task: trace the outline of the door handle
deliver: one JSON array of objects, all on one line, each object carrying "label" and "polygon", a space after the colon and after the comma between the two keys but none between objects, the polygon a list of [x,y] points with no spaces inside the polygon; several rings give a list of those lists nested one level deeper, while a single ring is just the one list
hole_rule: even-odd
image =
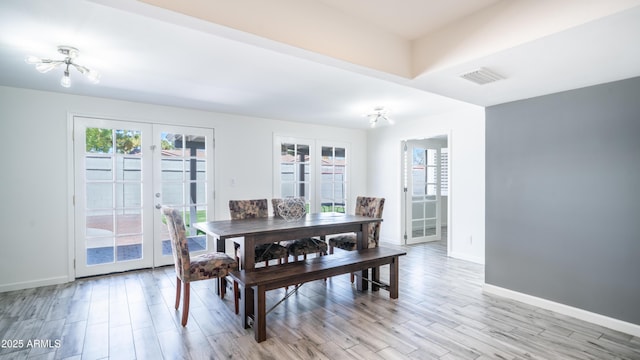
[{"label": "door handle", "polygon": [[156,209],[161,209],[162,207],[162,205],[161,204],[157,204],[155,205]]}]

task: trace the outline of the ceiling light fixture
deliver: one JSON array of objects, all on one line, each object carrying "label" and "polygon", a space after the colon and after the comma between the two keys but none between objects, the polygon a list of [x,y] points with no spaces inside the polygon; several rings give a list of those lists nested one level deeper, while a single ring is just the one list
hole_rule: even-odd
[{"label": "ceiling light fixture", "polygon": [[74,60],[79,56],[79,50],[76,48],[68,46],[58,46],[58,52],[66,58],[59,60],[47,59],[43,59],[33,56],[28,56],[25,60],[26,63],[35,65],[36,70],[42,73],[48,72],[59,66],[64,66],[64,72],[60,82],[61,86],[68,88],[71,86],[71,82],[69,70],[71,66],[87,77],[92,83],[98,83],[100,78],[99,73],[86,67],[75,63]]},{"label": "ceiling light fixture", "polygon": [[366,115],[368,117],[369,121],[370,127],[373,128],[377,125],[379,121],[383,120],[392,125],[394,124],[394,122],[388,115],[388,111],[383,107],[379,106],[374,108],[373,112],[370,113]]}]

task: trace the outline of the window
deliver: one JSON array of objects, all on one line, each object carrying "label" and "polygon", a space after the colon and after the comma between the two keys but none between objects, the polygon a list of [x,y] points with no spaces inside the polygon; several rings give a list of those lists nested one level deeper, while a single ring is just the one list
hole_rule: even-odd
[{"label": "window", "polygon": [[280,197],[301,197],[306,199],[307,206],[310,202],[310,146],[307,144],[302,144],[291,142],[280,143],[280,162],[279,167],[280,193]]},{"label": "window", "polygon": [[334,212],[345,213],[346,195],[346,190],[347,186],[346,181],[346,148],[333,146],[322,146],[321,163],[321,186],[320,196],[321,212]]},{"label": "window", "polygon": [[346,212],[348,182],[347,169],[347,146],[343,144],[335,144],[325,141],[295,138],[288,138],[277,136],[273,139],[276,150],[275,162],[274,197],[301,197],[306,200],[308,212]]}]

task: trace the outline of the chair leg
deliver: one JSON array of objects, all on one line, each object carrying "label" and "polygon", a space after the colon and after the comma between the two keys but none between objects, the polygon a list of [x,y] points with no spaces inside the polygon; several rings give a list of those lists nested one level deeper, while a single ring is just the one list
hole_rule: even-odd
[{"label": "chair leg", "polygon": [[182,315],[182,327],[186,326],[188,319],[189,304],[190,296],[190,283],[188,282],[184,282],[184,297]]},{"label": "chair leg", "polygon": [[350,279],[351,283],[354,283],[354,273],[351,273],[350,275]]},{"label": "chair leg", "polygon": [[181,286],[182,286],[180,278],[176,277],[176,290],[175,307],[176,311],[179,307],[181,294]]},{"label": "chair leg", "polygon": [[333,246],[329,246],[329,254],[334,254],[334,248]]},{"label": "chair leg", "polygon": [[234,281],[233,283],[234,303],[234,308],[236,316],[238,313],[239,315],[239,289],[237,281]]},{"label": "chair leg", "polygon": [[218,281],[220,297],[223,300],[226,294],[226,279],[225,277],[221,277],[217,279]]}]

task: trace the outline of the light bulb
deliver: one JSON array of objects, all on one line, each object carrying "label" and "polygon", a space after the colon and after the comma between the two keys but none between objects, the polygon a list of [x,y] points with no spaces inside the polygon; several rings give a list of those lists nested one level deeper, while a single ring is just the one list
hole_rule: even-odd
[{"label": "light bulb", "polygon": [[49,62],[42,62],[35,65],[36,70],[42,73],[45,73],[53,69],[58,65],[57,63]]},{"label": "light bulb", "polygon": [[25,61],[27,64],[31,64],[33,65],[41,63],[42,61],[41,59],[35,56],[28,56],[25,60]]},{"label": "light bulb", "polygon": [[66,71],[60,82],[61,86],[66,87],[64,88],[69,88],[71,84],[71,83],[68,71],[67,73]]},{"label": "light bulb", "polygon": [[86,74],[88,79],[92,82],[94,83],[98,83],[100,80],[100,75],[97,71],[93,70],[89,70],[87,74]]}]

